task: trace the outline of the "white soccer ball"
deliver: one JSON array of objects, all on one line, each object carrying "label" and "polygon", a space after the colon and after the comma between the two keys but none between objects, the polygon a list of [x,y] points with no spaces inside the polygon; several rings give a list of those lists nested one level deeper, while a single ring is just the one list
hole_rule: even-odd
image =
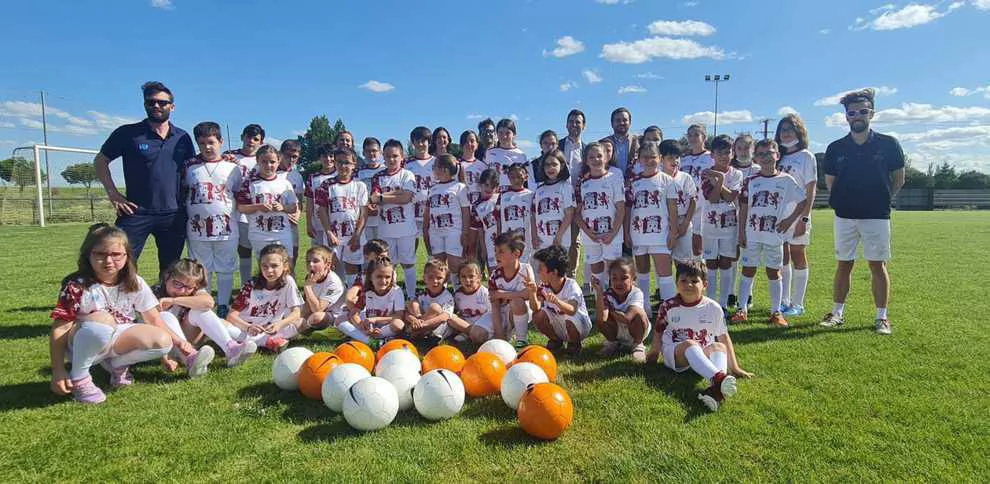
[{"label": "white soccer ball", "polygon": [[409,350],[400,348],[386,353],[377,363],[375,367],[375,375],[378,375],[387,368],[392,366],[396,366],[410,372],[420,373],[422,369],[422,364],[418,357]]},{"label": "white soccer ball", "polygon": [[363,379],[371,376],[369,372],[363,366],[352,363],[344,363],[333,369],[329,375],[324,379],[321,390],[322,394],[322,398],[326,406],[334,412],[341,412],[344,398],[347,392],[353,384]]},{"label": "white soccer ball", "polygon": [[465,398],[465,390],[462,382],[455,372],[445,369],[437,369],[424,374],[415,387],[412,394],[416,410],[422,416],[430,420],[438,420],[450,418],[459,413],[463,406]]},{"label": "white soccer ball", "polygon": [[280,388],[284,390],[298,390],[298,375],[301,367],[309,357],[314,354],[311,350],[301,347],[293,347],[284,351],[275,358],[272,367],[272,377],[275,384]]},{"label": "white soccer ball", "polygon": [[342,408],[344,417],[348,424],[355,429],[363,431],[377,430],[388,426],[396,417],[398,410],[398,400],[394,387],[386,379],[375,377],[368,377],[352,385],[345,395]]},{"label": "white soccer ball", "polygon": [[502,379],[501,386],[501,393],[503,401],[512,409],[518,409],[519,403],[527,387],[532,384],[550,382],[544,370],[535,364],[527,362],[515,363],[507,372]]},{"label": "white soccer ball", "polygon": [[480,352],[486,352],[495,354],[497,356],[507,365],[513,361],[517,356],[515,348],[507,341],[499,339],[491,339],[482,344],[477,351]]},{"label": "white soccer ball", "polygon": [[398,400],[398,407],[401,412],[412,408],[413,402],[412,391],[420,379],[420,374],[412,368],[400,365],[391,365],[384,368],[376,375],[387,380],[392,384],[396,391]]}]

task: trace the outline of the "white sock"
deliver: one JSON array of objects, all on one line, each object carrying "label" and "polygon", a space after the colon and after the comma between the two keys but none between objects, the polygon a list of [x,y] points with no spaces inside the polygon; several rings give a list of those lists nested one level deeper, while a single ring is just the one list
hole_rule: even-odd
[{"label": "white sock", "polygon": [[661,297],[664,301],[671,298],[676,296],[676,285],[675,280],[673,276],[659,276],[659,282]]},{"label": "white sock", "polygon": [[252,277],[251,273],[253,260],[250,256],[246,258],[240,258],[239,268],[240,278],[240,282],[242,285],[249,281]]},{"label": "white sock", "polygon": [[110,362],[112,368],[120,368],[141,362],[159,359],[169,353],[172,348],[170,343],[166,348],[156,348],[135,350],[113,358]]},{"label": "white sock", "polygon": [[518,315],[514,314],[511,316],[513,323],[515,336],[517,341],[528,341],[528,332],[529,314],[524,314]]},{"label": "white sock", "polygon": [[887,319],[887,308],[885,307],[883,308],[877,308],[876,311],[876,319]]},{"label": "white sock", "polygon": [[380,328],[381,334],[382,339],[390,339],[395,337],[399,335],[399,334],[391,325],[387,325]]},{"label": "white sock", "polygon": [[832,314],[837,317],[842,317],[843,315],[845,303],[834,303],[833,306]]},{"label": "white sock", "polygon": [[748,312],[746,305],[746,302],[751,295],[754,282],[754,278],[750,277],[742,276],[741,279],[738,297],[740,310],[744,313]]},{"label": "white sock", "polygon": [[591,277],[591,275],[590,264],[584,263],[583,265],[582,263],[583,269],[583,279],[585,283],[590,285]]},{"label": "white sock", "polygon": [[242,342],[246,340],[246,333],[239,328],[232,324],[226,323],[224,325],[227,332],[234,341]]},{"label": "white sock", "polygon": [[794,305],[803,307],[807,287],[809,278],[809,269],[793,269],[793,287],[791,301]]},{"label": "white sock", "polygon": [[708,297],[711,299],[717,299],[717,294],[716,294],[718,286],[717,285],[719,270],[717,269],[707,269],[707,273],[708,285],[706,295]]},{"label": "white sock", "polygon": [[189,313],[189,321],[192,325],[201,329],[208,338],[219,345],[222,350],[225,350],[232,341],[232,337],[227,329],[226,325],[213,311],[203,310],[191,310]]},{"label": "white sock", "polygon": [[415,266],[413,266],[408,268],[404,268],[405,286],[405,290],[407,297],[407,299],[411,300],[415,298],[416,294],[416,270]]},{"label": "white sock", "polygon": [[726,352],[719,351],[715,351],[709,354],[709,358],[717,369],[724,374],[727,370],[727,356]]},{"label": "white sock", "polygon": [[782,266],[780,279],[782,288],[780,294],[781,300],[781,304],[789,306],[791,303],[791,291],[792,269],[791,265],[787,264]]},{"label": "white sock", "polygon": [[593,277],[598,280],[599,283],[603,289],[607,289],[608,288],[607,284],[608,284],[606,273],[607,272],[593,273]]},{"label": "white sock", "polygon": [[650,296],[650,273],[649,272],[645,273],[637,273],[637,285],[643,294],[644,300],[648,301]]},{"label": "white sock", "polygon": [[731,267],[727,269],[719,269],[719,300],[720,304],[724,309],[727,305],[728,301],[728,296],[732,291],[735,280],[735,270]]},{"label": "white sock", "polygon": [[704,353],[701,347],[697,345],[689,345],[684,354],[689,363],[690,368],[707,380],[711,380],[719,371],[715,365]]},{"label": "white sock", "polygon": [[[179,338],[183,340],[187,340],[178,320],[176,316],[170,312],[162,311],[160,313],[160,317],[163,323]],[[173,346],[168,355],[177,360],[182,360],[183,355],[178,348]]]},{"label": "white sock", "polygon": [[768,281],[768,286],[770,297],[770,310],[771,314],[781,312],[781,301],[782,283],[780,279],[772,279]]},{"label": "white sock", "polygon": [[217,273],[217,305],[229,306],[231,297],[233,282],[233,273]]},{"label": "white sock", "polygon": [[84,321],[80,325],[72,340],[71,367],[69,374],[70,379],[77,380],[87,377],[91,366],[95,364],[106,351],[112,340],[114,330],[111,326],[101,323]]},{"label": "white sock", "polygon": [[369,336],[359,329],[349,321],[343,321],[337,325],[337,329],[349,337],[353,339],[364,343],[368,343],[370,339]]}]

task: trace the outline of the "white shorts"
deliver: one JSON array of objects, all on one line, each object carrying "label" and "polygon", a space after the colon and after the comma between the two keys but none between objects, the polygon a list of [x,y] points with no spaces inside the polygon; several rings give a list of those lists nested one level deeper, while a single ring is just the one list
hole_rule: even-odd
[{"label": "white shorts", "polygon": [[702,235],[703,218],[702,220],[703,215],[701,209],[697,209],[692,219],[691,230],[691,234],[696,235]]},{"label": "white shorts", "polygon": [[251,247],[251,243],[249,237],[249,226],[248,222],[244,221],[238,221],[238,243],[239,247],[242,247],[250,249]]},{"label": "white shorts", "polygon": [[367,225],[366,223],[363,233],[365,240],[369,241],[378,238],[378,228],[377,224],[375,225]]},{"label": "white shorts", "polygon": [[571,322],[579,334],[581,340],[587,338],[591,331],[592,327],[592,323],[588,314],[578,312],[571,316],[564,315],[553,311],[542,309],[541,311],[547,315],[550,325],[558,339],[564,341],[568,341],[569,337],[566,328],[566,323]]},{"label": "white shorts", "polygon": [[351,251],[349,244],[342,244],[342,245],[330,247],[337,259],[345,263],[353,265],[360,265],[364,263],[363,252],[363,245],[356,251]]},{"label": "white shorts", "polygon": [[671,344],[664,344],[661,351],[663,356],[664,365],[675,372],[680,373],[688,370],[691,366],[677,367],[675,361],[675,354],[676,348],[679,343],[675,343]]},{"label": "white shorts", "polygon": [[671,250],[664,244],[659,245],[642,245],[633,247],[633,255],[636,256],[652,255],[657,254],[671,254]]},{"label": "white shorts", "polygon": [[[118,356],[112,349],[119,338],[125,331],[142,323],[122,323],[115,326],[110,342],[104,347],[94,359],[94,366],[101,361]],[[66,358],[71,360],[74,338],[68,338]],[[76,323],[80,326],[86,323],[85,319],[80,323]],[[91,322],[88,324],[104,324],[97,322]]]},{"label": "white shorts", "polygon": [[756,242],[748,242],[746,247],[741,250],[741,265],[744,267],[757,267],[761,265],[767,268],[774,269],[781,269],[783,261],[783,245],[767,244]]},{"label": "white shorts", "polygon": [[210,241],[188,240],[188,253],[191,258],[196,259],[199,263],[203,265],[208,272],[227,273],[232,274],[238,270],[239,258],[236,250],[239,242],[235,238],[222,241]]},{"label": "white shorts", "polygon": [[416,263],[416,242],[417,238],[414,235],[400,238],[386,238],[382,239],[389,245],[389,255],[393,262],[408,265]]},{"label": "white shorts", "polygon": [[706,260],[714,260],[723,257],[733,259],[737,258],[738,238],[738,235],[719,237],[703,237],[703,258]]},{"label": "white shorts", "polygon": [[622,249],[623,235],[621,230],[610,244],[606,245],[596,242],[591,241],[586,238],[582,242],[585,254],[585,263],[592,264],[619,259],[622,255]]},{"label": "white shorts", "polygon": [[278,244],[284,246],[289,253],[290,258],[294,258],[294,252],[292,242],[291,234],[287,233],[283,233],[281,236],[262,239],[255,239],[250,241],[253,254],[255,259],[259,259],[261,250],[266,246],[272,244]]},{"label": "white shorts", "polygon": [[788,232],[788,238],[786,242],[791,245],[806,246],[810,244],[810,236],[812,225],[810,221],[806,225],[806,229],[804,234],[800,237],[796,237],[793,235],[795,231],[794,225],[793,224]]},{"label": "white shorts", "polygon": [[891,227],[889,219],[849,219],[834,217],[834,242],[836,259],[840,261],[854,261],[856,257],[858,244],[862,242],[864,258],[869,261],[888,261],[891,257],[891,248],[890,237]]},{"label": "white shorts", "polygon": [[462,257],[464,251],[461,242],[461,232],[451,232],[444,234],[430,234],[430,254],[437,255],[443,253],[457,257]]},{"label": "white shorts", "polygon": [[299,228],[297,224],[291,224],[290,222],[290,227],[292,247],[299,248]]},{"label": "white shorts", "polygon": [[[633,339],[627,325],[619,324],[617,326],[617,340],[622,344],[629,346],[637,344]],[[647,319],[647,325],[646,330],[644,333],[644,341],[647,341],[652,330],[652,325]]]},{"label": "white shorts", "polygon": [[[487,339],[490,339],[494,337],[494,332],[493,319],[490,312],[479,317],[477,321],[471,324],[474,327],[478,327],[484,329],[487,334]],[[511,326],[503,319],[503,334],[507,335],[511,334]]]}]

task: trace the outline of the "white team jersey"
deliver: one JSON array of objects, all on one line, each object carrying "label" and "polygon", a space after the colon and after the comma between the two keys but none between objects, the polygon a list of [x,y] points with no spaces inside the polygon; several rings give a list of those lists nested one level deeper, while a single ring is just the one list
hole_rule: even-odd
[{"label": "white team jersey", "polygon": [[[297,199],[291,183],[283,176],[276,176],[271,179],[263,179],[255,170],[242,185],[242,189],[238,194],[238,203],[244,205],[250,204],[279,203],[284,206],[297,204]],[[249,240],[262,241],[291,231],[287,212],[269,212],[259,211],[249,215]]]},{"label": "white team jersey", "polygon": [[[375,175],[386,170],[384,164],[379,164],[379,166],[373,168],[371,167],[366,167],[359,170],[357,174],[357,178],[366,185],[369,194],[371,193],[372,187],[372,181]],[[380,220],[377,211],[373,213],[369,212],[368,218],[366,222],[366,227],[378,227]]]},{"label": "white team jersey", "polygon": [[487,162],[480,160],[474,160],[468,161],[464,160],[460,160],[460,169],[464,174],[465,181],[464,182],[467,188],[469,202],[473,205],[481,198],[482,191],[479,182],[481,173],[488,168]]},{"label": "white team jersey", "polygon": [[339,276],[332,271],[328,271],[324,279],[315,283],[313,289],[314,293],[318,298],[331,304],[335,303],[344,295],[344,288],[343,283]]},{"label": "white team jersey", "polygon": [[[317,189],[315,199],[318,210],[326,210],[330,224],[329,231],[336,235],[342,245],[347,244],[353,236],[364,206],[368,204],[368,196],[367,189],[362,182],[352,179],[345,183],[340,182],[335,178],[326,181]],[[363,246],[364,241],[362,233],[361,242]]]},{"label": "white team jersey", "polygon": [[492,273],[489,279],[489,291],[494,291],[498,290],[511,292],[520,291],[525,289],[525,280],[535,281],[534,271],[529,264],[520,262],[519,270],[515,273],[511,279],[506,278],[506,271],[501,267],[497,267]]},{"label": "white team jersey", "polygon": [[702,182],[701,174],[714,166],[714,160],[709,152],[706,151],[696,155],[690,154],[682,155],[679,170],[691,176],[694,182],[696,187],[700,187]]},{"label": "white team jersey", "polygon": [[284,318],[295,308],[304,303],[298,291],[297,286],[293,278],[287,276],[284,284],[281,288],[275,289],[256,288],[254,281],[249,281],[243,285],[230,309],[239,311],[239,317],[249,324],[265,326]]},{"label": "white team jersey", "polygon": [[197,157],[187,161],[183,175],[183,184],[186,194],[187,236],[190,241],[215,241],[236,239],[238,234],[236,228],[232,228],[232,223],[236,223],[237,214],[233,211],[236,194],[240,187],[240,169],[236,163],[222,160],[206,161]]},{"label": "white team jersey", "polygon": [[405,310],[405,303],[403,291],[400,287],[394,285],[384,294],[380,295],[374,290],[362,287],[358,302],[357,307],[364,310],[366,318],[391,316],[397,312]]},{"label": "white team jersey", "polygon": [[431,155],[428,159],[422,160],[414,158],[407,159],[403,167],[415,176],[415,185],[416,189],[414,198],[415,206],[415,217],[416,221],[421,221],[427,201],[429,190],[434,184],[433,175],[433,167],[435,158]]},{"label": "white team jersey", "polygon": [[691,200],[696,199],[697,193],[697,187],[690,175],[678,170],[673,177],[675,188],[677,195],[676,199],[677,213],[678,217],[686,216]]},{"label": "white team jersey", "polygon": [[430,209],[429,234],[460,234],[466,224],[463,218],[462,208],[470,208],[470,203],[468,199],[466,185],[455,180],[444,183],[437,182],[429,190],[428,201]]},{"label": "white team jersey", "polygon": [[322,232],[323,228],[316,211],[317,205],[315,202],[316,192],[326,181],[332,179],[336,176],[336,172],[326,173],[318,172],[308,176],[306,182],[304,195],[314,210],[311,225],[317,233]]},{"label": "white team jersey", "polygon": [[293,188],[294,193],[296,194],[297,200],[302,200],[305,198],[306,186],[305,181],[301,173],[294,167],[288,170],[280,170],[277,172],[280,176],[284,176],[289,181]]},{"label": "white team jersey", "polygon": [[668,204],[677,202],[678,195],[675,180],[661,171],[651,177],[637,176],[631,179],[627,188],[626,205],[630,210],[630,236],[633,247],[641,247],[666,244],[666,240],[669,232]]},{"label": "white team jersey", "polygon": [[[707,201],[703,204],[702,227],[702,236],[707,237],[717,238],[730,237],[738,233],[738,205],[735,201],[731,202],[721,200],[715,203]],[[742,172],[729,166],[727,172],[725,172],[723,186],[730,191],[740,191],[744,180]],[[706,177],[703,183],[702,196],[714,188]]]},{"label": "white team jersey", "polygon": [[[233,155],[236,159],[239,169],[240,180],[244,180],[247,179],[256,166],[256,156],[252,155],[250,156],[246,156],[242,154],[240,149],[231,151],[223,153],[226,154]],[[246,214],[239,214],[238,222],[245,223],[249,222]]]},{"label": "white team jersey", "polygon": [[605,301],[609,309],[624,313],[629,311],[633,307],[637,307],[646,311],[644,304],[645,299],[641,290],[637,286],[632,286],[630,290],[623,298],[611,289],[607,290],[604,295]]},{"label": "white team jersey", "polygon": [[588,317],[588,312],[585,301],[584,296],[579,284],[573,278],[565,278],[564,283],[560,291],[554,293],[552,288],[549,283],[543,282],[539,288],[538,295],[543,309],[559,315],[565,315],[558,306],[546,300],[548,294],[553,293],[563,302],[572,303],[576,305],[576,315],[580,314]]},{"label": "white team jersey", "polygon": [[[615,225],[618,208],[617,204],[625,201],[625,189],[622,177],[611,172],[607,172],[598,178],[588,175],[584,178],[579,186],[576,196],[576,204],[581,211],[581,215],[585,223],[595,235],[599,235],[611,232]],[[586,234],[582,232],[583,243],[591,243]],[[621,241],[622,235],[621,226],[617,232],[617,236]]]},{"label": "white team jersey", "polygon": [[[778,168],[783,172],[792,176],[803,190],[810,183],[817,183],[817,161],[813,153],[807,149],[803,149],[796,152],[782,156],[778,164]],[[813,204],[813,199],[808,201]]]},{"label": "white team jersey", "polygon": [[716,337],[727,334],[723,312],[721,307],[716,301],[704,296],[699,301],[692,305],[687,305],[681,299],[679,295],[664,302],[658,310],[657,318],[662,334],[662,343],[664,347],[690,340],[695,340],[701,347],[707,347],[716,341]]},{"label": "white team jersey", "polygon": [[756,175],[746,180],[740,193],[740,203],[748,204],[748,210],[745,230],[748,243],[757,242],[773,245],[778,245],[784,243],[786,234],[777,233],[777,222],[791,214],[796,203],[804,200],[805,191],[791,176],[779,171],[775,176]]},{"label": "white team jersey", "polygon": [[[485,160],[489,167],[496,169],[500,175],[499,179],[500,191],[506,191],[511,190],[508,178],[508,169],[510,165],[521,163],[528,163],[525,154],[518,148],[505,149],[498,147],[490,148],[486,151]],[[535,180],[530,172],[530,184]]]},{"label": "white team jersey", "polygon": [[491,303],[488,288],[481,285],[478,289],[471,293],[464,292],[463,288],[459,288],[454,294],[454,301],[456,314],[465,320],[473,324],[477,322],[482,316],[491,312]]},{"label": "white team jersey", "polygon": [[758,174],[760,170],[760,166],[756,163],[751,161],[750,164],[744,166],[740,166],[738,159],[733,159],[731,166],[736,169],[742,172],[744,180],[754,175]]},{"label": "white team jersey", "polygon": [[[379,238],[389,238],[416,237],[417,231],[413,212],[414,204],[410,202],[403,204],[382,204],[379,208]],[[413,194],[415,199],[416,189],[415,176],[408,170],[400,168],[397,172],[393,173],[382,171],[375,176],[372,183],[372,194],[385,194],[395,191],[403,190]]]},{"label": "white team jersey", "polygon": [[541,249],[552,245],[559,231],[563,231],[560,240],[562,244],[569,245],[571,240],[571,230],[570,225],[563,227],[562,223],[566,209],[575,209],[574,190],[569,177],[552,184],[543,183],[536,189],[533,199],[533,217],[535,218],[537,233]]},{"label": "white team jersey", "polygon": [[472,226],[482,232],[482,236],[486,245],[487,253],[487,257],[490,261],[494,261],[495,248],[494,247],[494,241],[498,233],[498,216],[497,207],[498,195],[493,195],[488,198],[479,200],[472,208]]},{"label": "white team jersey", "polygon": [[531,217],[534,193],[525,187],[519,190],[510,189],[499,194],[497,203],[498,209],[498,217],[500,224],[500,232],[503,233],[516,230],[523,230],[525,245],[531,248],[532,242]]},{"label": "white team jersey", "polygon": [[438,304],[443,310],[449,314],[453,314],[455,306],[455,302],[454,297],[448,289],[444,288],[437,294],[432,294],[426,289],[417,291],[417,302],[419,303],[421,314],[424,314],[428,311],[431,304]]},{"label": "white team jersey", "polygon": [[139,288],[134,292],[125,292],[121,285],[110,286],[97,283],[86,285],[82,279],[74,279],[67,282],[61,290],[57,304],[51,314],[51,319],[66,321],[84,320],[87,314],[99,311],[104,311],[112,315],[117,324],[133,323],[139,314],[158,306],[158,299],[143,278],[136,276]]}]

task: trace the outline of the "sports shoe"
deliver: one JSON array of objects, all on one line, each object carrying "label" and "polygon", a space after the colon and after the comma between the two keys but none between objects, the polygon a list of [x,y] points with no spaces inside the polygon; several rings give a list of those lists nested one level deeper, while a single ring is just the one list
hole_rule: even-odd
[{"label": "sports shoe", "polygon": [[840,326],[844,324],[844,318],[841,316],[837,316],[830,312],[825,315],[820,323],[821,326],[826,327],[836,327]]},{"label": "sports shoe", "polygon": [[781,303],[780,309],[782,313],[785,313],[791,309],[791,305],[789,304]]},{"label": "sports shoe", "polygon": [[515,341],[514,346],[516,349],[520,349],[525,347],[529,345],[528,341],[524,339],[518,339],[516,340]]},{"label": "sports shoe", "polygon": [[885,319],[875,319],[875,333],[882,335],[892,335],[892,328],[889,320]]},{"label": "sports shoe", "polygon": [[748,315],[746,311],[740,308],[729,320],[730,324],[734,324],[743,323],[748,321]]},{"label": "sports shoe", "polygon": [[646,363],[646,349],[644,344],[640,343],[635,346],[632,351],[632,358],[635,362],[640,363]]},{"label": "sports shoe", "polygon": [[[560,340],[550,339],[545,346],[547,350],[550,350],[551,352],[559,350],[563,347],[563,342]],[[517,346],[518,348],[518,341]]]},{"label": "sports shoe", "polygon": [[288,340],[280,336],[270,336],[265,343],[264,347],[270,351],[276,353],[281,352],[288,344]]},{"label": "sports shoe", "polygon": [[185,361],[188,374],[190,378],[197,378],[207,373],[208,371],[208,367],[215,357],[215,352],[211,346],[204,346],[196,352],[187,356]]},{"label": "sports shoe", "polygon": [[221,319],[225,319],[229,312],[229,306],[227,305],[219,305],[218,304],[216,313],[219,318]]},{"label": "sports shoe", "polygon": [[747,300],[746,308],[750,310],[753,306],[753,300],[752,296],[749,296]]},{"label": "sports shoe", "polygon": [[91,376],[87,375],[86,377],[76,380],[72,380],[72,393],[75,400],[81,403],[90,404],[98,404],[103,402],[107,399],[105,393],[93,383]]},{"label": "sports shoe", "polygon": [[225,350],[226,358],[226,364],[228,368],[235,367],[243,363],[253,354],[257,351],[257,346],[255,342],[248,340],[242,343],[231,340],[230,342]]},{"label": "sports shoe", "polygon": [[805,311],[804,307],[800,305],[790,305],[787,309],[783,311],[784,316],[791,317],[795,317],[803,315]]},{"label": "sports shoe", "polygon": [[723,398],[731,398],[737,393],[737,379],[733,376],[720,373],[722,376],[720,381],[718,381],[718,388]]},{"label": "sports shoe", "polygon": [[718,410],[721,399],[717,396],[717,392],[713,386],[710,386],[702,392],[698,394],[698,398],[705,407],[710,411],[714,412]]},{"label": "sports shoe", "polygon": [[582,346],[581,342],[568,342],[566,346],[565,352],[569,357],[574,358],[578,357],[582,350]]},{"label": "sports shoe", "polygon": [[737,309],[737,296],[734,294],[729,294],[727,298],[727,308],[733,309]]},{"label": "sports shoe", "polygon": [[615,355],[618,351],[620,347],[620,343],[617,341],[612,341],[606,340],[598,354],[603,357],[611,357]]},{"label": "sports shoe", "polygon": [[769,318],[769,322],[772,326],[784,328],[788,327],[789,325],[785,318],[783,316],[781,312],[776,312],[771,314]]},{"label": "sports shoe", "polygon": [[118,368],[111,368],[110,372],[111,376],[110,381],[111,388],[115,389],[128,386],[134,383],[134,379],[129,370],[129,365]]}]

